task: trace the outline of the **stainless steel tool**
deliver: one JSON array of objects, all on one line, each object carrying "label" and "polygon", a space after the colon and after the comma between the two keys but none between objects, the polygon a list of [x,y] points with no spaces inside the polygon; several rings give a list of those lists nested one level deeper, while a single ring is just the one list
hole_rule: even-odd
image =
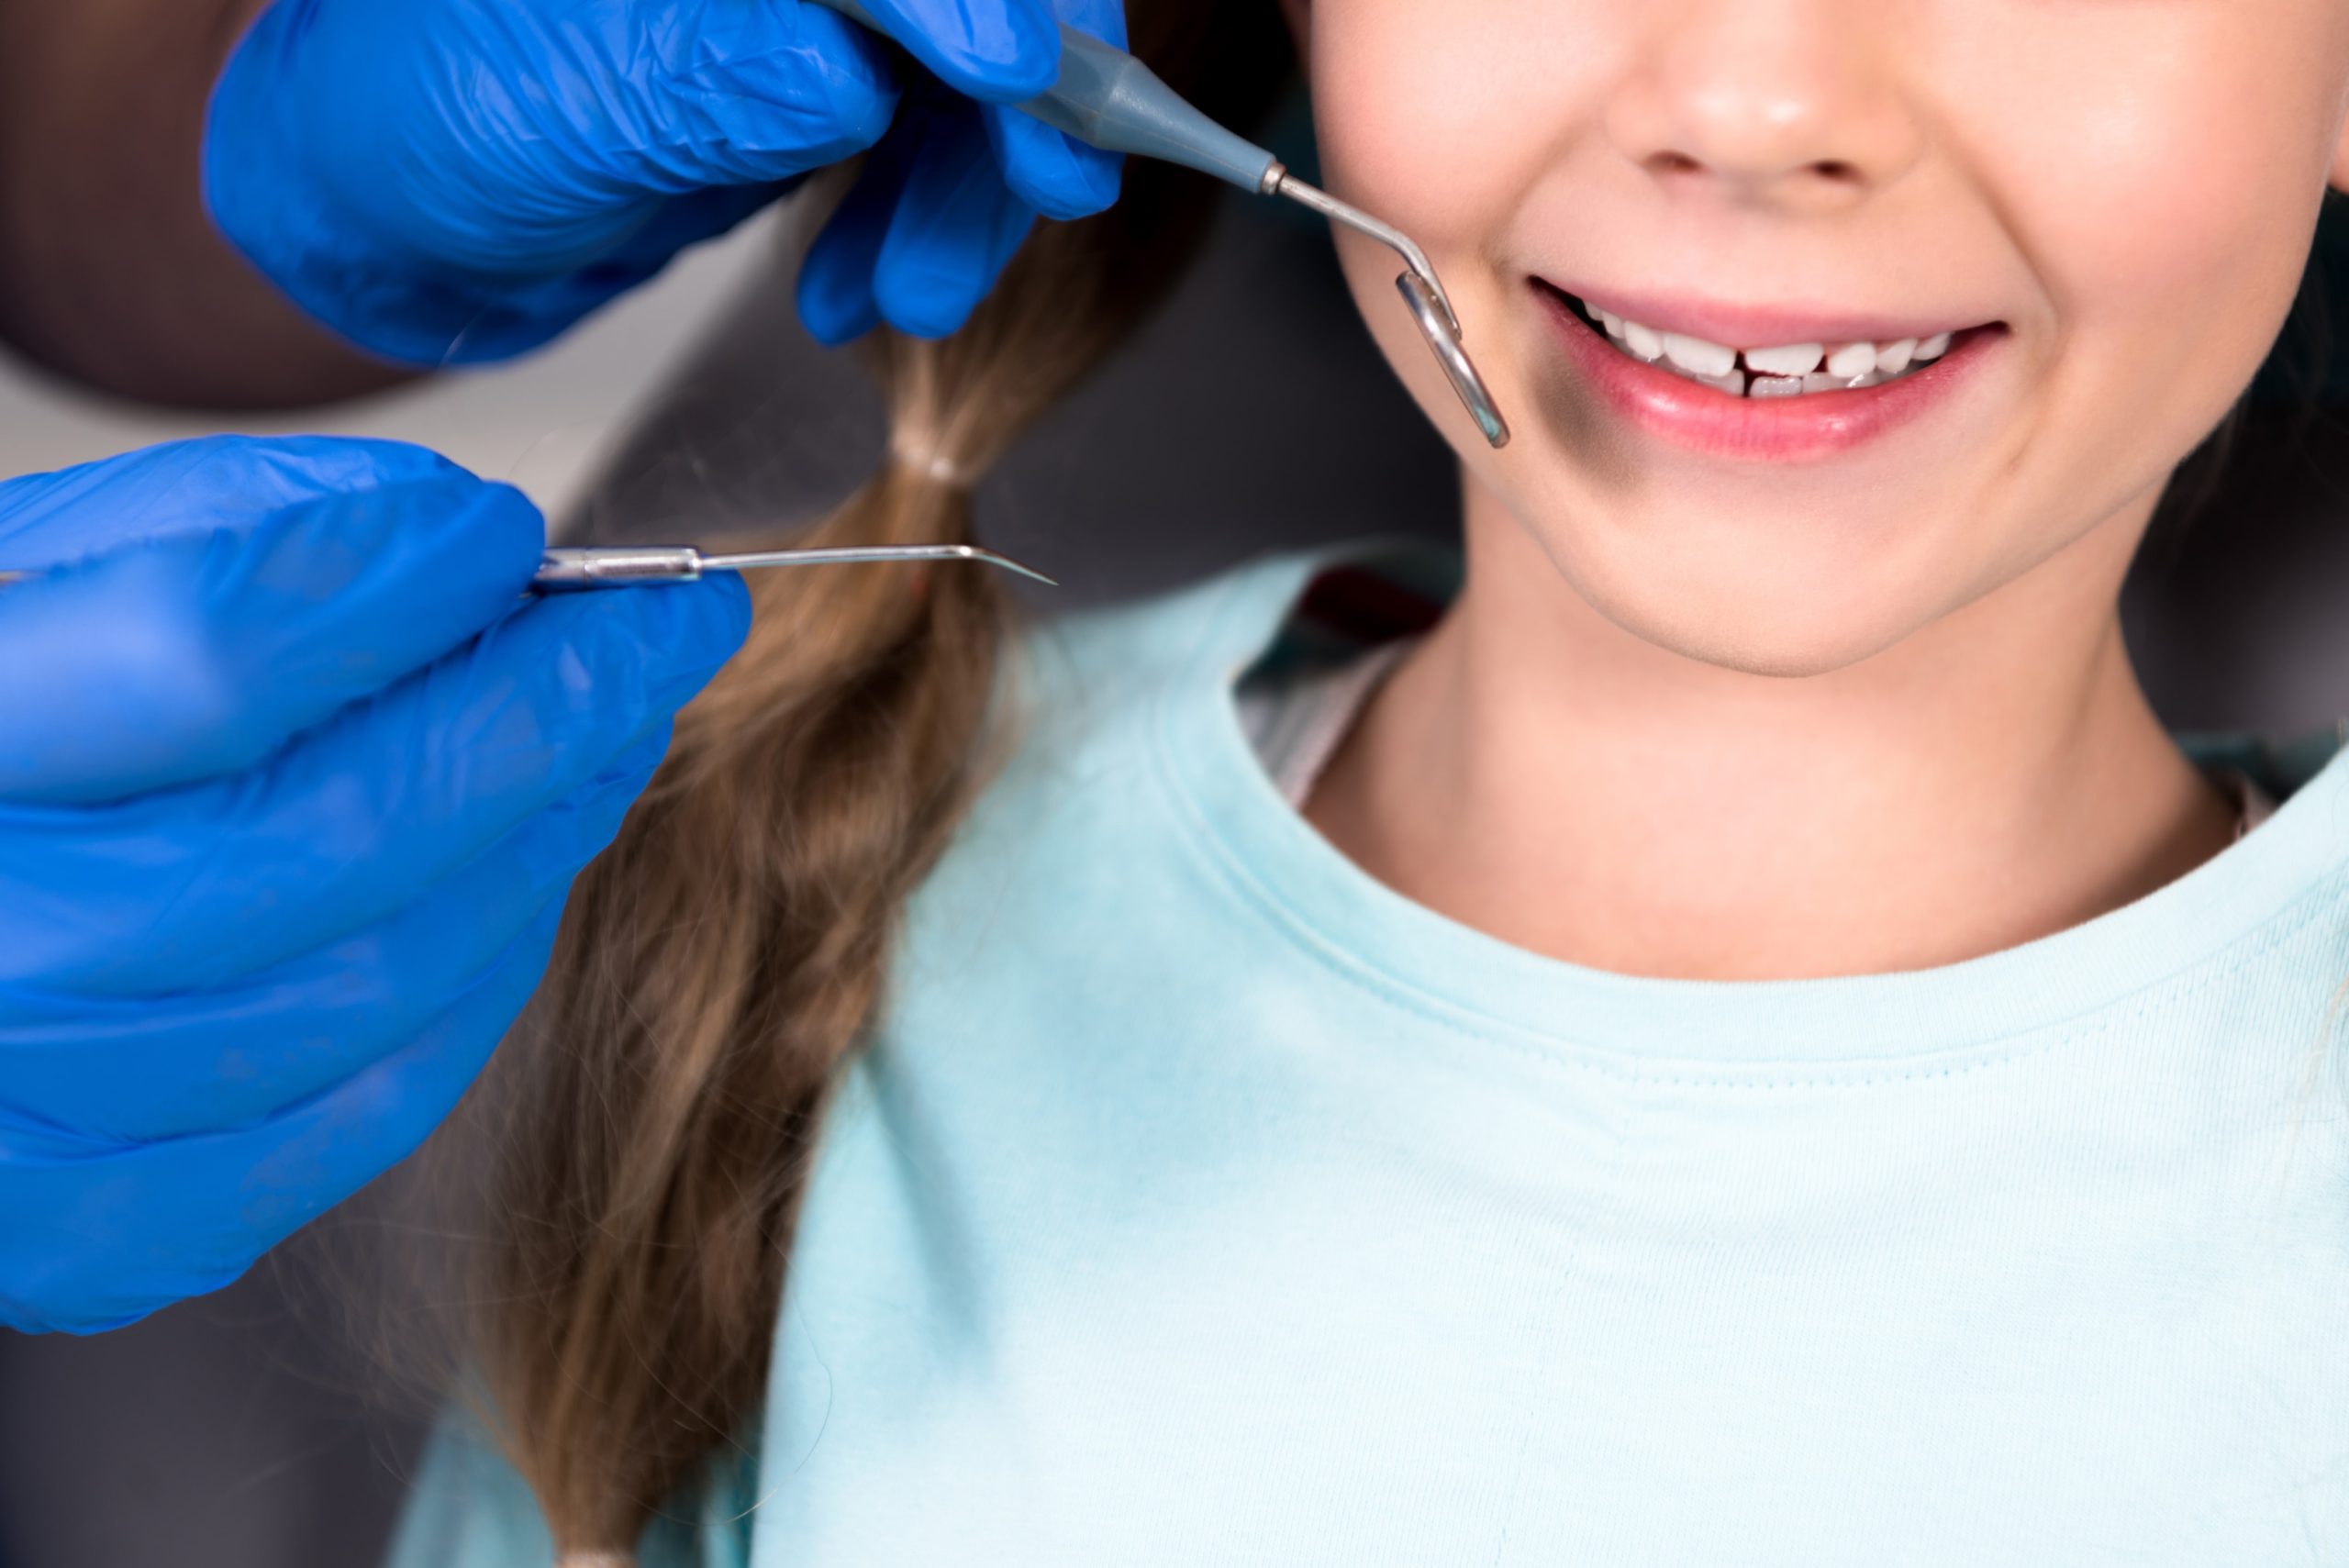
[{"label": "stainless steel tool", "polygon": [[[1397,229],[1295,177],[1274,155],[1215,122],[1175,93],[1139,59],[1063,23],[1061,73],[1053,87],[1015,107],[1094,147],[1178,163],[1208,173],[1256,194],[1286,197],[1396,250],[1406,264],[1396,284],[1445,375],[1486,439],[1496,449],[1507,444],[1510,431],[1464,347],[1461,324],[1423,250]],[[817,0],[875,32],[885,32],[856,0]]]},{"label": "stainless steel tool", "polygon": [[540,593],[690,582],[710,572],[863,562],[935,561],[974,562],[1000,567],[1041,583],[1057,585],[1052,578],[991,550],[969,544],[787,549],[750,553],[709,555],[685,546],[554,548],[547,550],[531,585]]},{"label": "stainless steel tool", "polygon": [[[550,593],[692,582],[711,572],[864,562],[972,562],[998,567],[1053,586],[1056,580],[998,553],[970,544],[928,545],[810,548],[730,554],[708,554],[686,546],[598,547],[561,547],[547,550],[529,586],[534,592]],[[0,570],[0,587],[39,574],[33,571]]]}]

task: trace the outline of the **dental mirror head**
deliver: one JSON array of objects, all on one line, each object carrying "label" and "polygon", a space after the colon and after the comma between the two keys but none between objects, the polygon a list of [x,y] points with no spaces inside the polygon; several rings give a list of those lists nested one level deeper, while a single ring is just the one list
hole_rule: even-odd
[{"label": "dental mirror head", "polygon": [[1397,288],[1412,311],[1413,318],[1453,387],[1491,447],[1497,449],[1508,443],[1509,429],[1465,350],[1458,319],[1441,284],[1422,250],[1401,232],[1296,177],[1275,161],[1266,172],[1260,188],[1264,194],[1283,195],[1394,249],[1404,260],[1407,270],[1397,277]]}]

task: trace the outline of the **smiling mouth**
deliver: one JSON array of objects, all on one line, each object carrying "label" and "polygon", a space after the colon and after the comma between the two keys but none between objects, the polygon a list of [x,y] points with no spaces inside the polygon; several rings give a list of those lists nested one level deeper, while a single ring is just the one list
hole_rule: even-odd
[{"label": "smiling mouth", "polygon": [[1617,352],[1665,373],[1740,398],[1795,398],[1880,386],[1913,376],[1974,337],[2004,328],[2000,323],[1953,328],[1931,335],[1879,341],[1816,341],[1749,348],[1735,347],[1649,327],[1612,313],[1536,277],[1534,286],[1568,308]]}]

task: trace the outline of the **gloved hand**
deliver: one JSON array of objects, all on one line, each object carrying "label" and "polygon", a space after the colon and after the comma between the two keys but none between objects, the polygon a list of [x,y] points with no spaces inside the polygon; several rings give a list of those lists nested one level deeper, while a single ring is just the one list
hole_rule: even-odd
[{"label": "gloved hand", "polygon": [[1056,13],[1113,43],[1125,42],[1121,0],[867,0],[867,8],[926,70],[911,70],[875,35],[807,0],[276,0],[237,47],[214,93],[203,153],[205,197],[217,227],[297,305],[354,343],[389,360],[425,365],[503,358],[534,347],[660,269],[680,248],[725,230],[810,172],[864,150],[897,124],[802,269],[799,308],[815,336],[837,344],[885,319],[917,336],[943,336],[963,323],[1040,215],[1065,218],[1102,210],[1116,198],[1120,162],[1001,106],[1034,95],[1058,76]]},{"label": "gloved hand", "polygon": [[664,751],[672,715],[740,644],[749,616],[740,580],[534,599],[518,597],[540,554],[543,524],[527,499],[411,446],[317,438],[190,441],[0,485],[0,567],[59,569],[0,588],[0,1323],[25,1329],[101,1330],[230,1282],[272,1245],[408,1153],[452,1106],[537,983],[572,876],[608,841]]}]

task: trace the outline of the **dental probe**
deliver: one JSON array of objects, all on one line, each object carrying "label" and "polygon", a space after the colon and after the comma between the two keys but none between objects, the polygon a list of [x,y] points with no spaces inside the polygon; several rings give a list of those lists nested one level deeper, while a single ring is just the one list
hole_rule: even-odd
[{"label": "dental probe", "polygon": [[996,552],[970,544],[918,545],[790,549],[750,553],[710,555],[685,546],[554,548],[547,550],[530,585],[538,592],[558,592],[638,584],[693,582],[707,572],[862,562],[919,561],[970,561],[997,566],[1055,587],[1055,580]]},{"label": "dental probe", "polygon": [[[552,548],[546,550],[529,587],[535,592],[547,593],[693,582],[709,572],[812,565],[919,561],[967,561],[997,566],[1055,587],[1057,581],[996,552],[969,544],[919,545],[792,549],[748,553],[710,555],[686,546]],[[35,572],[0,570],[0,587],[39,574]]]},{"label": "dental probe", "polygon": [[[1461,325],[1422,249],[1401,232],[1296,177],[1271,153],[1220,126],[1182,98],[1140,60],[1063,23],[1061,73],[1053,87],[1014,106],[1026,114],[1097,148],[1174,162],[1215,176],[1254,194],[1286,197],[1394,249],[1407,263],[1396,284],[1449,381],[1492,448],[1506,446],[1510,432],[1463,346]],[[862,26],[886,34],[856,0],[816,0]]]}]

